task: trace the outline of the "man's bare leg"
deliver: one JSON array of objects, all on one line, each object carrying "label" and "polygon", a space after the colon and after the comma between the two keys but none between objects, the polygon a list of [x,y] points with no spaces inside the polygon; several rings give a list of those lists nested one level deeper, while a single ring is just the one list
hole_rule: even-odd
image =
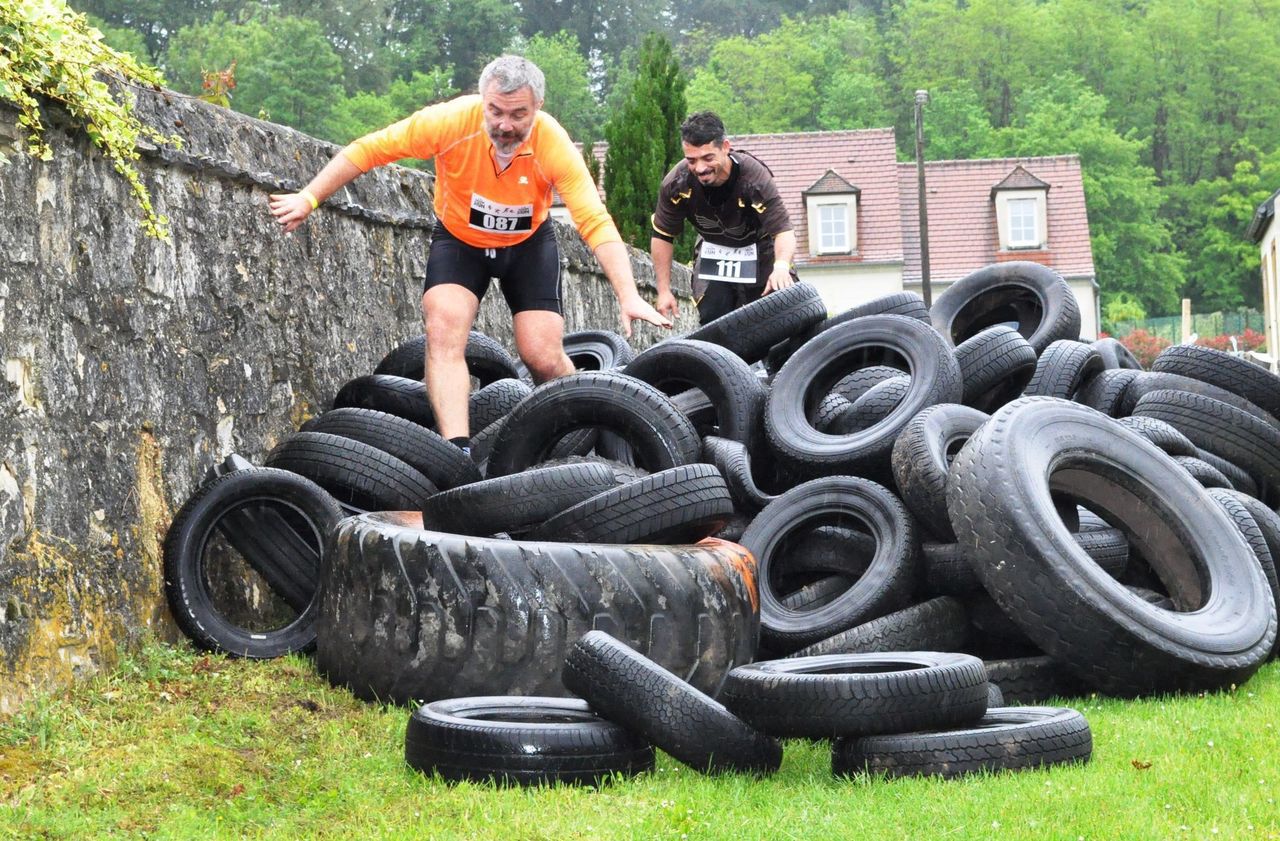
[{"label": "man's bare leg", "polygon": [[516,350],[537,384],[574,372],[575,368],[563,349],[564,319],[558,313],[541,310],[528,310],[514,314],[513,321]]},{"label": "man's bare leg", "polygon": [[479,301],[471,291],[461,285],[443,284],[427,289],[421,301],[426,334],[425,371],[424,380],[435,416],[438,433],[446,439],[470,437],[468,400],[471,384],[465,358],[465,350],[469,333],[478,311]]}]

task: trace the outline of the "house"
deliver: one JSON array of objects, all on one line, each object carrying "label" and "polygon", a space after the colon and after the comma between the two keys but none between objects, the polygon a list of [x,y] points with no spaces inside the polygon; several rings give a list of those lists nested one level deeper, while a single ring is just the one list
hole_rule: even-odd
[{"label": "house", "polygon": [[1277,254],[1280,240],[1280,226],[1276,222],[1276,205],[1280,195],[1280,189],[1257,207],[1246,233],[1248,239],[1261,249],[1261,274],[1266,343],[1270,358],[1270,368],[1273,373],[1277,372],[1277,360],[1280,356],[1273,350],[1279,347],[1277,340],[1280,336],[1280,261]]},{"label": "house", "polygon": [[[922,289],[916,164],[898,162],[893,128],[731,136],[732,147],[750,152],[770,166],[797,233],[796,265],[799,276],[817,287],[832,313],[891,292]],[[1012,260],[1030,260],[1052,267],[1065,277],[1080,301],[1083,339],[1096,339],[1100,319],[1098,287],[1091,248],[1079,156],[1062,156],[926,162],[931,290],[934,299],[951,283],[987,264]],[[600,143],[593,151],[603,161],[604,146]]]}]

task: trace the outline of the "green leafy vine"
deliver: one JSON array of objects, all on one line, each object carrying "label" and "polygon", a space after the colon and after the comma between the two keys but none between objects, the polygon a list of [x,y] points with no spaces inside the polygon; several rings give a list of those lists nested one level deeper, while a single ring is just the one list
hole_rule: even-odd
[{"label": "green leafy vine", "polygon": [[[159,71],[105,45],[101,33],[61,0],[0,0],[0,99],[15,104],[19,113],[18,122],[27,132],[26,152],[44,161],[52,158],[40,112],[39,96],[60,103],[85,130],[92,142],[102,150],[119,174],[127,181],[142,212],[141,226],[150,237],[168,240],[168,220],[153,209],[149,192],[133,162],[139,158],[137,144],[142,137],[157,143],[179,145],[181,140],[142,123],[134,113],[135,98],[125,85],[138,82],[157,89],[164,82]],[[0,164],[8,160],[0,153]]]}]

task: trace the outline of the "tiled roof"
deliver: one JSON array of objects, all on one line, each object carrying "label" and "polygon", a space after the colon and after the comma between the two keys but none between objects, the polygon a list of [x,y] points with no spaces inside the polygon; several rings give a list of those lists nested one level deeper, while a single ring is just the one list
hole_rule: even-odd
[{"label": "tiled roof", "polygon": [[[1095,277],[1079,157],[1075,155],[1064,156],[927,162],[925,166],[930,247],[930,279],[941,281],[957,280],[980,266],[1011,259],[1028,259],[1048,265],[1068,277]],[[1047,239],[1045,250],[1000,252],[991,186],[1000,182],[1018,165],[1051,189],[1047,203]],[[904,281],[919,281],[921,277],[916,170],[914,162],[897,165],[900,188],[901,226],[905,252]]]},{"label": "tiled roof", "polygon": [[1049,189],[1051,185],[1034,176],[1019,164],[1001,181],[992,187],[990,192],[994,194],[999,191],[1006,190]]},{"label": "tiled roof", "polygon": [[848,184],[860,186],[857,224],[859,253],[854,259],[860,262],[896,262],[904,259],[896,171],[896,152],[893,128],[878,129],[755,135],[729,135],[733,147],[752,153],[770,168],[789,212],[797,238],[797,263],[849,262],[848,256],[814,258],[808,256],[808,230],[803,193],[830,171]]},{"label": "tiled roof", "polygon": [[861,189],[851,184],[833,170],[828,169],[826,173],[816,182],[803,192],[808,195],[821,194],[837,194],[860,193]]}]

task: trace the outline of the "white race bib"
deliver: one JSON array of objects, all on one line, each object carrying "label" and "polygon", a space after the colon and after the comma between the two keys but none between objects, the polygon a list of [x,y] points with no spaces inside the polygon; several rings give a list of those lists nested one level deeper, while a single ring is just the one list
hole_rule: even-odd
[{"label": "white race bib", "polygon": [[491,233],[502,234],[526,234],[532,230],[533,205],[529,204],[516,206],[497,203],[477,194],[473,194],[469,213],[469,227]]},{"label": "white race bib", "polygon": [[757,279],[757,248],[755,243],[737,249],[703,241],[699,252],[698,267],[698,277],[703,280],[735,283],[754,284]]}]

